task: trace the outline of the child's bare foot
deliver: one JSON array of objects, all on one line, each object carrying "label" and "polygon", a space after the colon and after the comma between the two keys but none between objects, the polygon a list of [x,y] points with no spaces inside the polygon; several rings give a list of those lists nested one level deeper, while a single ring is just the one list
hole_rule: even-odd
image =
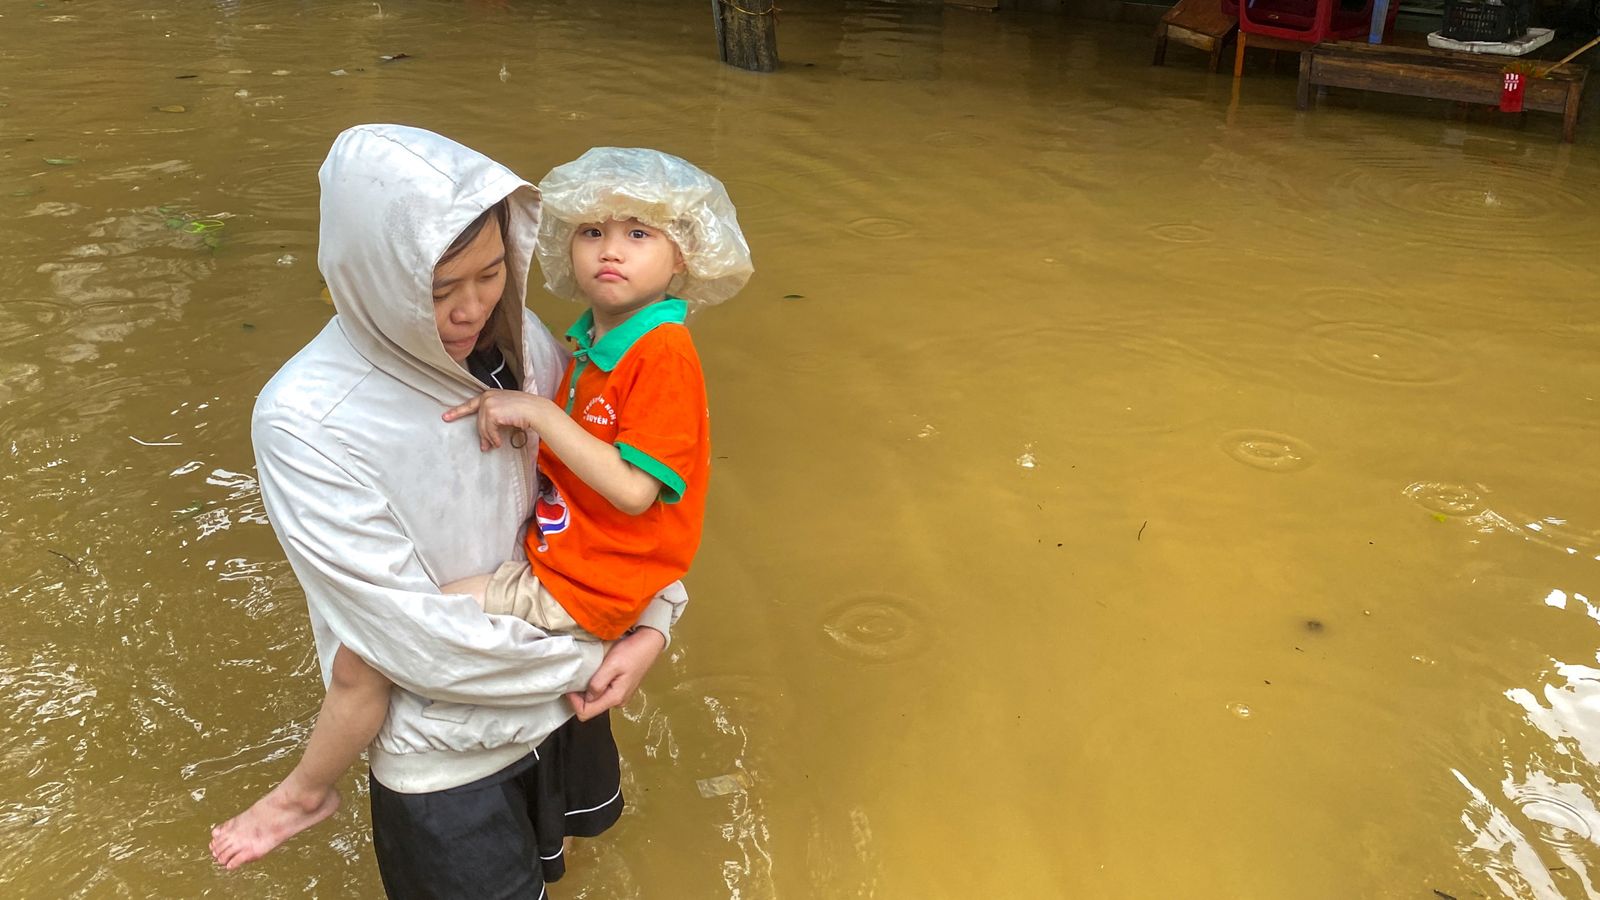
[{"label": "child's bare foot", "polygon": [[210,848],[217,863],[230,870],[238,868],[263,856],[294,835],[324,820],[337,810],[341,801],[338,791],[330,788],[322,797],[295,797],[285,783],[280,783],[245,811],[213,829]]}]

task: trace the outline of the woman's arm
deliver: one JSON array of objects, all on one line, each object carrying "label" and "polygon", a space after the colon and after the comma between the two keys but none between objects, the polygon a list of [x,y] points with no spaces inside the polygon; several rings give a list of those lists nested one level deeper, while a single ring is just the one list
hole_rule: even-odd
[{"label": "woman's arm", "polygon": [[485,616],[468,595],[442,595],[421,566],[411,542],[391,512],[385,498],[350,473],[339,445],[323,439],[317,426],[289,413],[270,413],[256,418],[252,429],[262,496],[269,518],[304,589],[311,613],[338,641],[405,690],[436,700],[490,706],[530,706],[554,700],[569,692],[584,689],[601,662],[602,651],[596,644],[549,637],[519,619]]}]

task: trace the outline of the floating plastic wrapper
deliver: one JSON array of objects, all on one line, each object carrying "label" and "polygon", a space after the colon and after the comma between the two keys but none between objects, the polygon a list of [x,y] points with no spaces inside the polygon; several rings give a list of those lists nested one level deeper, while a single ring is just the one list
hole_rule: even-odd
[{"label": "floating plastic wrapper", "polygon": [[733,205],[721,181],[678,157],[648,149],[601,147],[589,150],[578,159],[552,169],[541,182],[542,214],[536,250],[548,290],[563,299],[582,299],[572,271],[570,249],[574,232],[580,223],[632,218],[664,232],[682,252],[687,271],[673,279],[669,294],[702,305],[717,304],[734,296],[754,273],[751,254],[738,223]]}]

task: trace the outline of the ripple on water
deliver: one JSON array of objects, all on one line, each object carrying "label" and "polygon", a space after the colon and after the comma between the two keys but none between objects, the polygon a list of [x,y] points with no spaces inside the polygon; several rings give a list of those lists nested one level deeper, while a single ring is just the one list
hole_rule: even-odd
[{"label": "ripple on water", "polygon": [[906,237],[912,234],[914,230],[909,222],[891,217],[870,216],[856,219],[847,226],[848,230],[859,236],[875,239],[896,239]]},{"label": "ripple on water", "polygon": [[1383,383],[1402,385],[1429,385],[1446,383],[1459,376],[1462,369],[1457,349],[1445,339],[1420,331],[1390,325],[1358,322],[1336,322],[1314,326],[1308,333],[1307,352],[1314,360],[1335,371]]},{"label": "ripple on water", "polygon": [[826,608],[819,624],[826,648],[845,658],[872,663],[886,663],[904,660],[919,654],[926,646],[929,638],[925,615],[912,600],[885,592],[872,592],[845,599]]},{"label": "ripple on water", "polygon": [[1316,287],[1299,292],[1299,305],[1311,316],[1326,323],[1403,321],[1409,316],[1396,295],[1390,292],[1357,287]]},{"label": "ripple on water", "polygon": [[1484,488],[1480,485],[1474,486],[1436,482],[1418,482],[1407,486],[1403,491],[1404,495],[1430,511],[1444,515],[1457,517],[1475,515],[1482,507]]},{"label": "ripple on water", "polygon": [[1298,471],[1310,466],[1315,456],[1315,451],[1308,445],[1298,439],[1288,435],[1262,430],[1239,430],[1224,435],[1221,444],[1222,451],[1235,460],[1257,469],[1282,473]]},{"label": "ripple on water", "polygon": [[1587,227],[1589,203],[1571,179],[1558,178],[1518,165],[1498,166],[1477,175],[1415,161],[1366,160],[1334,178],[1335,189],[1349,193],[1361,205],[1377,212],[1371,218],[1405,230],[1408,240],[1439,241],[1443,246],[1501,250],[1509,234],[1578,235]]},{"label": "ripple on water", "polygon": [[1514,800],[1528,818],[1568,832],[1580,839],[1589,840],[1593,835],[1593,825],[1583,811],[1574,805],[1554,796],[1546,796],[1525,787],[1515,789]]},{"label": "ripple on water", "polygon": [[246,159],[226,171],[221,186],[223,193],[240,204],[241,211],[256,215],[263,213],[291,213],[309,215],[317,209],[318,170],[324,158],[321,150],[314,153],[275,154],[269,159]]},{"label": "ripple on water", "polygon": [[1176,243],[1202,243],[1210,241],[1214,238],[1214,232],[1203,226],[1187,223],[1164,223],[1152,226],[1146,229],[1147,233],[1160,240]]},{"label": "ripple on water", "polygon": [[80,310],[62,301],[35,299],[8,299],[4,304],[0,304],[0,347],[36,342],[45,336],[64,331],[79,317]]},{"label": "ripple on water", "polygon": [[1536,544],[1560,551],[1570,556],[1600,559],[1600,530],[1588,529],[1559,516],[1531,513],[1522,508],[1488,501],[1489,490],[1486,486],[1431,482],[1419,482],[1408,486],[1402,493],[1437,515],[1465,518],[1468,523],[1485,533],[1506,532]]}]

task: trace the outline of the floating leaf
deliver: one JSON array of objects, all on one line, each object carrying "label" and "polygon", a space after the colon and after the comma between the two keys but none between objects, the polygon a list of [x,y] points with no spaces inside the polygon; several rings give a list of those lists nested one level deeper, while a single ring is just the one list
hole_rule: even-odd
[{"label": "floating leaf", "polygon": [[157,111],[168,113],[184,113],[188,110],[185,106],[176,104],[164,105],[156,107]]},{"label": "floating leaf", "polygon": [[179,218],[169,218],[164,221],[167,228],[176,230],[183,227],[184,221]]},{"label": "floating leaf", "polygon": [[185,233],[198,234],[222,229],[226,223],[216,219],[197,219],[186,222],[182,229]]},{"label": "floating leaf", "polygon": [[408,54],[403,52],[398,54],[380,56],[380,60],[384,62],[390,62],[408,59],[412,57]]},{"label": "floating leaf", "polygon": [[68,166],[82,161],[78,158],[73,158],[64,157],[60,158],[42,158],[47,165],[56,166]]},{"label": "floating leaf", "polygon": [[799,294],[785,294],[783,297],[784,300],[793,300],[804,299],[805,295]]},{"label": "floating leaf", "polygon": [[1447,522],[1449,517],[1443,513],[1435,512],[1430,514],[1435,520],[1441,523]]},{"label": "floating leaf", "polygon": [[197,74],[181,74],[174,77],[179,80],[190,79],[194,79],[200,76]]},{"label": "floating leaf", "polygon": [[248,322],[244,322],[242,325],[242,330],[249,332],[250,331],[254,331],[256,326],[252,323]]}]

